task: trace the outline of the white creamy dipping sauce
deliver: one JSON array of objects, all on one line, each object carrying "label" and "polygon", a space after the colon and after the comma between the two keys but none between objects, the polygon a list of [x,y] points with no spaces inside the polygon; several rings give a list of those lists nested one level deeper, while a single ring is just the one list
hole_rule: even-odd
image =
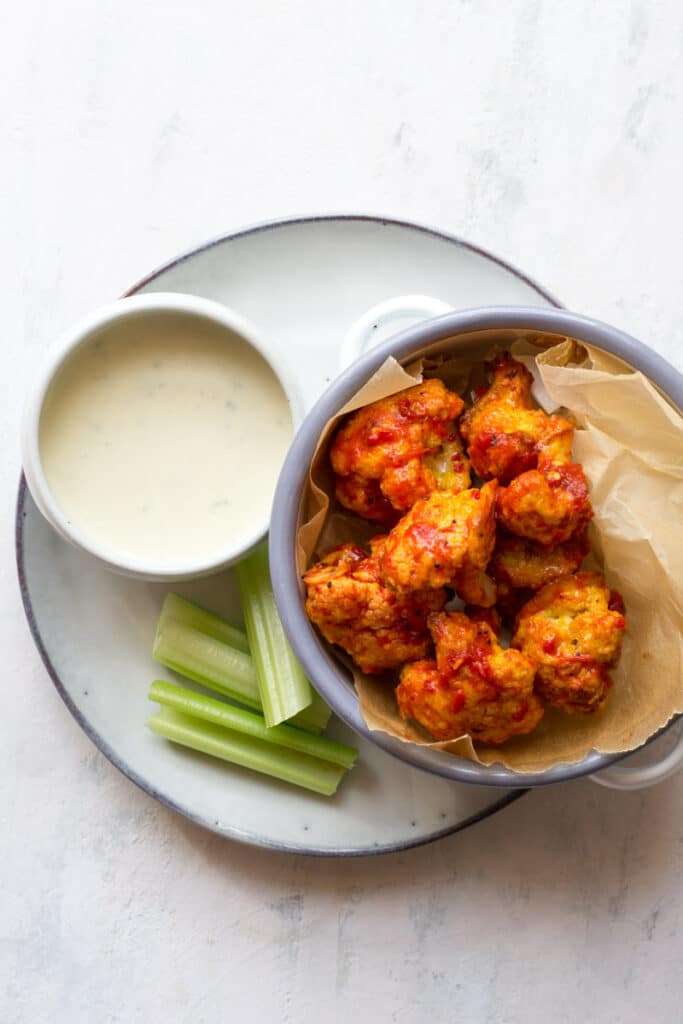
[{"label": "white creamy dipping sauce", "polygon": [[84,538],[130,559],[160,565],[207,561],[252,535],[259,524],[267,520],[278,475],[293,433],[289,403],[280,382],[266,360],[243,338],[210,321],[173,313],[125,319],[108,327],[78,348],[60,369],[50,386],[41,413],[39,439],[41,463],[50,489],[63,514]]}]

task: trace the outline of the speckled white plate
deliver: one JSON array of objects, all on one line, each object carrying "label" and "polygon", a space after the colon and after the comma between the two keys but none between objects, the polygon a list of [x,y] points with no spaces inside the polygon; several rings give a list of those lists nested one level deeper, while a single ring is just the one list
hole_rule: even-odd
[{"label": "speckled white plate", "polygon": [[[17,510],[17,556],[22,595],[33,636],[52,679],[74,717],[111,762],[148,793],[205,827],[243,842],[290,851],[328,855],[356,855],[391,851],[424,843],[472,824],[522,795],[449,782],[406,766],[365,741],[358,741],[360,761],[334,798],[325,799],[175,747],[152,735],[143,725],[152,709],[145,696],[152,678],[169,676],[150,659],[152,639],[165,588],[115,576],[64,542],[38,514],[22,479]],[[340,367],[340,345],[350,325],[375,303],[402,294],[425,294],[458,308],[492,304],[554,305],[552,297],[511,266],[455,238],[417,225],[359,216],[329,216],[270,223],[228,236],[172,261],[137,285],[131,292],[176,291],[193,293],[223,302],[252,320],[292,363],[305,405],[310,406]],[[234,576],[230,572],[174,589],[234,621],[240,617]],[[337,722],[331,732],[352,743],[358,739]]]}]

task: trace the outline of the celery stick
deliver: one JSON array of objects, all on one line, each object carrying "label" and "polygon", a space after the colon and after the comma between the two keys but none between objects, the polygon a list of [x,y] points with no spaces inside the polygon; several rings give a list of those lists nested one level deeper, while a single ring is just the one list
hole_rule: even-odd
[{"label": "celery stick", "polygon": [[[230,699],[260,711],[261,703],[253,662],[250,656],[194,628],[162,614],[157,629],[152,655],[157,661],[180,674],[222,694]],[[327,723],[329,712],[321,714],[318,704],[312,704],[293,718],[289,724],[317,734]]]},{"label": "celery stick", "polygon": [[269,570],[267,544],[263,544],[238,565],[236,570],[249,642],[254,664],[266,724],[271,727],[289,719],[304,709],[312,710],[315,723],[324,728],[330,713],[322,701],[312,689],[288,642],[278,615],[273,593]]},{"label": "celery stick", "polygon": [[169,621],[175,621],[182,625],[189,626],[244,653],[249,653],[249,643],[245,632],[220,618],[174,593],[166,594],[160,617],[160,626]]},{"label": "celery stick", "polygon": [[357,750],[326,738],[312,735],[287,725],[279,725],[268,729],[262,716],[233,706],[170,683],[158,680],[152,683],[149,693],[149,699],[194,718],[198,718],[255,738],[305,753],[338,764],[347,769],[352,767],[357,757]]},{"label": "celery stick", "polygon": [[250,656],[189,626],[183,625],[176,621],[166,619],[159,623],[153,647],[153,657],[159,662],[193,680],[219,692],[232,699],[260,710],[261,704],[254,666]]},{"label": "celery stick", "polygon": [[324,795],[332,795],[336,790],[345,770],[340,766],[294,751],[222,728],[214,724],[193,719],[169,708],[162,708],[161,713],[149,719],[147,725],[154,732],[178,744],[280,779]]},{"label": "celery stick", "polygon": [[325,729],[328,724],[332,714],[331,710],[315,690],[311,686],[312,698],[311,703],[302,711],[291,718],[287,719],[288,724],[307,729],[307,730],[318,733]]},{"label": "celery stick", "polygon": [[[288,725],[315,735],[320,734],[326,726],[331,715],[331,711],[324,704],[322,714],[318,703],[314,702],[302,711],[287,721]],[[262,712],[262,706],[259,710]]]}]

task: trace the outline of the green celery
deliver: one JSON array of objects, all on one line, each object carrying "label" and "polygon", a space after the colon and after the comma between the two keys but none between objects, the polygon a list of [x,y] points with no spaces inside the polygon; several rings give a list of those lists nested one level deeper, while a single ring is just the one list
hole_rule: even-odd
[{"label": "green celery", "polygon": [[254,666],[250,656],[195,629],[173,620],[167,619],[159,623],[153,647],[153,658],[169,668],[234,700],[260,710],[261,704]]},{"label": "green celery", "polygon": [[149,699],[194,718],[198,718],[252,737],[298,751],[338,764],[347,769],[352,767],[357,757],[357,750],[332,740],[310,734],[288,725],[279,725],[268,729],[263,716],[233,706],[170,683],[158,680],[152,683],[149,694]]},{"label": "green celery", "polygon": [[270,577],[267,544],[264,543],[238,565],[236,570],[248,638],[253,659],[266,725],[272,727],[290,719],[304,709],[308,710],[314,724],[324,729],[330,716],[329,709],[311,687],[288,642],[277,611]]},{"label": "green celery", "polygon": [[[178,604],[171,605],[174,614],[166,614],[166,601],[158,625],[153,648],[153,657],[160,663],[180,674],[248,707],[261,711],[261,702],[254,665],[251,656],[216,638],[217,628],[212,629],[214,634],[209,636],[177,615],[184,610]],[[317,734],[326,723],[317,704],[312,704],[294,718],[289,724]],[[189,620],[199,621],[193,613]]]},{"label": "green celery", "polygon": [[166,707],[148,721],[148,726],[153,732],[181,745],[248,768],[324,795],[332,795],[336,790],[345,771],[342,767],[320,759],[245,735],[239,734],[211,723],[197,720]]},{"label": "green celery", "polygon": [[195,604],[170,591],[166,596],[163,605],[160,618],[160,627],[169,621],[175,621],[182,625],[189,626],[244,653],[249,654],[249,643],[245,632]]}]

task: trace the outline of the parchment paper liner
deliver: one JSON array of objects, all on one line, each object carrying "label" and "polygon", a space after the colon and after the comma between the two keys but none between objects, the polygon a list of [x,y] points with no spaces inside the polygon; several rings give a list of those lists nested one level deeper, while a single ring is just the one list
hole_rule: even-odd
[{"label": "parchment paper liner", "polygon": [[[404,741],[424,744],[485,764],[500,763],[516,771],[540,772],[557,764],[578,762],[594,749],[602,753],[626,752],[638,747],[683,709],[683,419],[643,375],[614,357],[571,340],[515,341],[511,351],[528,365],[535,377],[534,395],[547,412],[560,407],[570,411],[577,424],[573,452],[589,479],[595,516],[591,529],[592,558],[605,572],[608,583],[625,597],[628,626],[620,665],[613,673],[614,685],[604,710],[594,715],[566,715],[549,709],[533,734],[512,740],[499,748],[473,744],[468,736],[445,743],[435,743],[416,723],[401,721],[393,691],[396,678],[364,676],[342,653],[340,658],[353,674],[364,719],[370,729],[384,731]],[[445,358],[439,366],[418,363],[404,369],[391,357],[324,428],[311,468],[297,547],[298,570],[302,574],[321,552],[352,538],[362,545],[381,529],[339,509],[333,496],[332,476],[327,457],[328,441],[341,415],[420,382],[422,373],[439,376],[463,395],[471,371],[472,361]]]}]

